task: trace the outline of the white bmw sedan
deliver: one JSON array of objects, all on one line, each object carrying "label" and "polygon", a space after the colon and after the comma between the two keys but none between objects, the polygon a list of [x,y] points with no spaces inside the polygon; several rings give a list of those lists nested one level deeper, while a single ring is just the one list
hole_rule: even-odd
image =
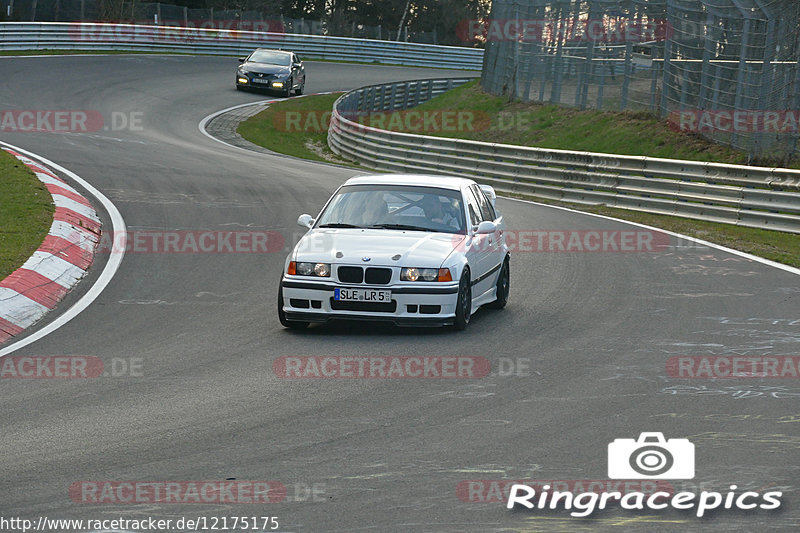
[{"label": "white bmw sedan", "polygon": [[283,326],[302,329],[312,322],[326,322],[332,319],[389,321],[399,325],[433,326],[452,325],[458,329],[466,328],[472,315],[481,305],[504,308],[509,295],[509,252],[505,241],[503,217],[496,210],[494,189],[467,179],[437,176],[398,174],[354,177],[343,184],[328,201],[316,219],[305,213],[298,218],[298,224],[309,229],[286,259],[278,294],[278,315]]}]

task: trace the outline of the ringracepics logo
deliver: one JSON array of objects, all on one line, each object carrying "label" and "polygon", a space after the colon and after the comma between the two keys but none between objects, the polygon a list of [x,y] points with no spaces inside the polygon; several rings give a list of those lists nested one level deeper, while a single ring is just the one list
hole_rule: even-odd
[{"label": "ringracepics logo", "polygon": [[[638,440],[630,439],[617,439],[608,445],[608,473],[610,479],[645,479],[649,478],[664,479],[694,479],[694,445],[686,439],[675,439],[665,442],[662,433],[642,433]],[[676,463],[676,455],[679,459]]]},{"label": "ringracepics logo", "polygon": [[[764,510],[774,510],[781,506],[782,491],[772,491],[761,493],[753,491],[737,492],[738,485],[730,485],[727,493],[712,491],[703,491],[699,494],[687,491],[676,492],[663,490],[653,492],[635,491],[622,492],[618,490],[603,492],[588,491],[577,494],[570,491],[554,490],[552,485],[534,486],[519,483],[511,486],[505,507],[512,510],[517,504],[527,509],[554,510],[562,508],[570,511],[570,517],[587,517],[597,510],[606,509],[610,502],[618,502],[621,509],[657,511],[671,508],[681,510],[695,510],[696,517],[702,517],[709,511],[717,509]],[[675,439],[665,440],[663,433],[641,433],[638,439],[617,439],[608,445],[608,474],[611,479],[689,479],[694,478],[694,445],[686,439]]]}]

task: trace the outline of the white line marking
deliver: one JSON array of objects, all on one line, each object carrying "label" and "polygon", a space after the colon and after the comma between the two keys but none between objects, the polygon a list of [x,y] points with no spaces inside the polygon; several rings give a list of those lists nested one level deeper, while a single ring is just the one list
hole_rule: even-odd
[{"label": "white line marking", "polygon": [[497,196],[509,200],[557,209],[574,213],[579,213],[585,215],[632,225],[646,229],[660,232],[677,237],[699,244],[739,256],[769,266],[780,269],[793,274],[800,275],[800,269],[760,257],[741,251],[671,231],[639,223],[616,218],[609,216],[586,212],[566,207],[542,203],[534,201],[502,196]]},{"label": "white line marking", "polygon": [[[14,343],[0,350],[0,357],[7,355],[44,337],[67,323],[89,306],[102,292],[110,282],[120,265],[124,256],[124,250],[117,254],[111,254],[104,268],[94,285],[70,308],[46,326],[25,338]],[[126,229],[125,222],[115,205],[104,195],[92,185],[73,172],[47,159],[7,143],[0,141],[0,145],[7,147],[17,152],[37,159],[47,166],[63,173],[77,182],[92,195],[100,201],[109,214],[112,224],[112,234],[124,233]]]},{"label": "white line marking", "polygon": [[[213,113],[203,118],[198,125],[200,132],[207,137],[226,146],[245,151],[251,154],[256,154],[260,153],[249,149],[233,145],[215,137],[206,131],[206,125],[212,120],[218,116],[236,109],[257,105],[268,104],[290,100],[286,98],[274,98],[272,99],[259,101],[232,106],[222,110]],[[308,96],[312,96],[332,94],[337,94],[344,91],[328,91],[330,92],[312,93],[291,97],[290,99],[302,98]],[[310,163],[320,163],[320,162],[308,160],[301,158],[296,158],[275,152],[275,155],[294,158],[306,161]]]}]

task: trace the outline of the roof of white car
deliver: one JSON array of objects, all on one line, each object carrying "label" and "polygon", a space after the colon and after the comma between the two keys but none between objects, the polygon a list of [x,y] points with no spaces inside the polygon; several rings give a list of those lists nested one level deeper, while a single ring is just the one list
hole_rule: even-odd
[{"label": "roof of white car", "polygon": [[385,185],[389,184],[394,185],[420,186],[459,190],[466,185],[471,185],[476,182],[470,179],[437,175],[407,174],[381,174],[375,175],[358,176],[348,179],[345,185]]}]

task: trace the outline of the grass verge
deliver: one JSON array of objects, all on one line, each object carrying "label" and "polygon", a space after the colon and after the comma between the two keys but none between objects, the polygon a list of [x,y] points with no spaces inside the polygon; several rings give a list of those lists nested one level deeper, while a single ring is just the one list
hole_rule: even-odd
[{"label": "grass verge", "polygon": [[50,194],[45,187],[23,163],[3,150],[0,150],[0,280],[5,278],[24,263],[42,243],[52,223],[54,208]]},{"label": "grass verge", "polygon": [[[539,109],[531,110],[527,118],[531,131],[516,127],[500,128],[498,115],[522,105],[483,94],[474,82],[440,96],[414,109],[447,110],[467,109],[471,104],[495,121],[472,133],[455,135],[462,132],[438,132],[442,135],[513,144],[531,144],[557,149],[567,149],[733,163],[742,163],[744,155],[694,136],[688,139],[652,118],[638,114],[571,110],[554,106],[523,104]],[[342,162],[327,146],[327,123],[332,105],[338,95],[320,95],[282,101],[242,123],[238,131],[244,137],[254,143],[280,153],[317,161]],[[553,201],[526,195],[513,195],[517,197],[641,223],[705,240],[768,259],[800,268],[800,235],[613,208]],[[607,142],[613,129],[615,142]]]},{"label": "grass verge", "polygon": [[330,150],[327,144],[327,131],[330,119],[330,113],[334,102],[341,94],[306,96],[302,98],[293,98],[271,104],[267,109],[240,123],[236,131],[248,141],[278,153],[315,161],[330,162],[354,167],[354,163],[340,158]]}]

